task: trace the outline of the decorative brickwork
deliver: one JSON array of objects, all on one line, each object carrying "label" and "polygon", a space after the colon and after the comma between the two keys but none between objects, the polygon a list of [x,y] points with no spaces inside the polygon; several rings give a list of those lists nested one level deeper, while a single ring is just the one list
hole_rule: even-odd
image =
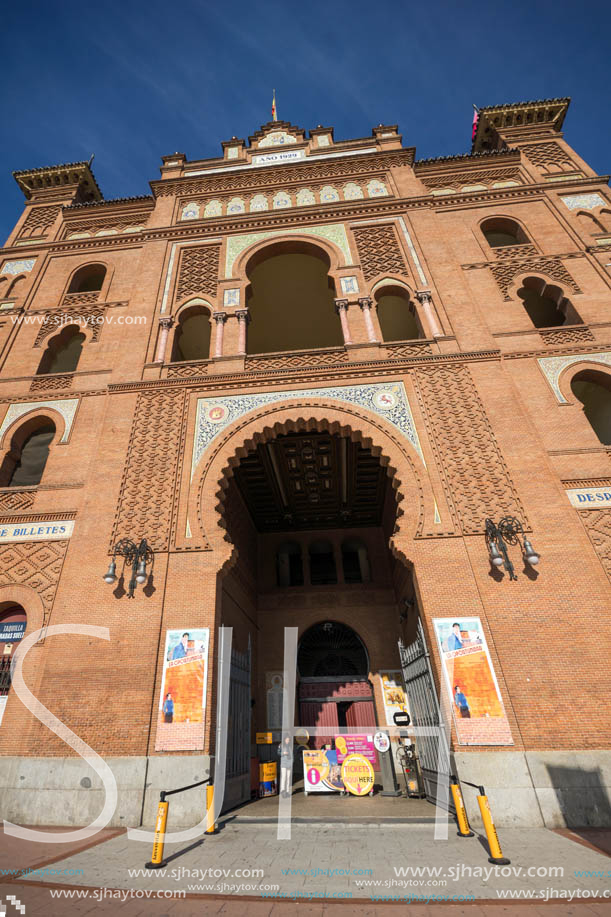
[{"label": "decorative brickwork", "polygon": [[512,301],[508,291],[512,283],[517,276],[524,273],[538,274],[542,273],[562,284],[565,288],[569,287],[574,293],[581,293],[580,289],[559,258],[549,257],[539,257],[526,260],[512,258],[506,262],[501,262],[491,265],[492,272],[505,301]]},{"label": "decorative brickwork", "polygon": [[61,209],[59,205],[50,206],[36,207],[31,209],[24,223],[20,233],[20,237],[26,237],[42,235],[51,227],[55,220]]},{"label": "decorative brickwork", "polygon": [[0,513],[13,512],[22,512],[30,509],[34,501],[34,493],[30,491],[6,490],[0,493]]},{"label": "decorative brickwork", "polygon": [[216,245],[206,245],[201,247],[184,249],[181,255],[176,293],[176,299],[180,300],[187,296],[197,294],[204,294],[215,295],[218,281],[219,255],[220,246]]},{"label": "decorative brickwork", "polygon": [[245,359],[245,370],[266,370],[307,367],[308,366],[317,366],[332,365],[348,361],[348,354],[343,350],[329,351],[302,353],[288,353],[283,355],[255,356]]},{"label": "decorative brickwork", "polygon": [[588,327],[578,328],[573,327],[565,329],[561,327],[550,330],[540,330],[540,335],[544,343],[549,346],[558,345],[582,344],[594,341],[595,339]]},{"label": "decorative brickwork", "polygon": [[179,459],[185,395],[181,389],[168,391],[144,392],[139,395],[134,417],[130,442],[118,503],[113,532],[113,544],[119,537],[146,538],[154,551],[167,550],[174,502],[176,498],[176,478]]},{"label": "decorative brickwork", "polygon": [[188,363],[182,363],[174,365],[169,365],[167,369],[167,378],[188,378],[207,374],[209,369],[209,363],[206,361],[197,361]]},{"label": "decorative brickwork", "polygon": [[520,259],[527,257],[537,257],[540,253],[534,245],[526,244],[515,245],[496,247],[493,252],[497,260]]},{"label": "decorative brickwork", "polygon": [[49,390],[64,390],[72,388],[73,374],[68,374],[48,375],[44,375],[34,378],[30,386],[30,392]]},{"label": "decorative brickwork", "polygon": [[393,225],[384,225],[353,227],[353,233],[356,241],[363,273],[366,280],[370,280],[380,274],[385,273],[406,274],[406,267]]},{"label": "decorative brickwork", "polygon": [[388,357],[393,358],[400,358],[412,356],[418,356],[431,353],[431,345],[426,341],[415,341],[411,342],[392,344],[387,344],[386,347]]},{"label": "decorative brickwork", "polygon": [[486,517],[498,518],[507,514],[517,516],[524,522],[525,515],[467,365],[450,367],[440,366],[419,370],[414,376],[445,490],[448,503],[453,507],[464,534],[480,534],[484,532]]},{"label": "decorative brickwork", "polygon": [[440,175],[419,175],[422,181],[429,190],[440,190],[446,188],[450,188],[454,190],[460,190],[463,186],[483,183],[489,185],[496,182],[515,181],[519,179],[519,166],[495,170],[494,169],[454,174],[446,172]]},{"label": "decorative brickwork", "polygon": [[602,565],[609,579],[611,579],[611,510],[600,510],[579,511],[580,516]]},{"label": "decorative brickwork", "polygon": [[565,170],[571,170],[576,167],[568,155],[558,143],[552,142],[533,145],[522,146],[522,151],[529,161],[535,165],[544,168],[552,164],[568,168]]},{"label": "decorative brickwork", "polygon": [[48,624],[58,583],[62,568],[68,541],[51,541],[42,543],[13,543],[0,546],[0,585],[9,585],[18,584],[31,587],[40,595],[44,608],[43,627]]},{"label": "decorative brickwork", "polygon": [[[92,333],[91,338],[92,343],[98,341],[104,324],[104,318],[106,310],[104,305],[92,308],[77,308],[63,309],[57,316],[58,321],[55,320],[55,313],[48,313],[42,322],[33,347],[40,347],[44,340],[53,333],[60,331],[70,323],[71,318],[75,324],[86,325],[91,328]],[[61,318],[61,325],[58,323]]]},{"label": "decorative brickwork", "polygon": [[69,293],[64,296],[62,303],[63,306],[69,306],[79,304],[89,304],[98,302],[100,295],[100,291],[89,291],[91,292]]}]

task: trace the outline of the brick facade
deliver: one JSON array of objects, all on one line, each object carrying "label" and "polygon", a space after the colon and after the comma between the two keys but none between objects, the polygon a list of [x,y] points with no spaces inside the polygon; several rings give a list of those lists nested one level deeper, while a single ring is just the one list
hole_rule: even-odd
[{"label": "brick facade", "polygon": [[[418,161],[393,127],[375,128],[370,139],[336,142],[329,127],[327,144],[284,122],[270,124],[218,160],[188,162],[182,154],[164,157],[160,177],[143,198],[103,201],[87,163],[16,173],[27,204],[2,252],[0,267],[0,388],[3,458],[21,424],[37,415],[53,418],[58,430],[39,486],[0,489],[0,525],[74,519],[70,540],[0,544],[0,601],[23,605],[29,628],[80,622],[109,628],[110,641],[71,635],[47,637],[31,650],[23,668],[27,683],[41,702],[102,756],[153,756],[165,629],[210,627],[211,645],[204,753],[213,754],[216,694],[215,628],[232,625],[238,651],[253,647],[253,729],[265,729],[265,673],[282,669],[283,625],[306,628],[332,614],[357,631],[367,648],[379,718],[382,710],[378,671],[399,668],[397,641],[414,638],[415,617],[400,622],[403,597],[413,590],[431,651],[436,682],[442,677],[432,618],[481,618],[516,752],[609,749],[608,631],[611,608],[611,509],[577,510],[565,494],[572,487],[606,487],[611,479],[610,448],[601,444],[569,386],[573,374],[588,368],[611,374],[611,201],[606,176],[598,176],[566,142],[560,129],[567,99],[483,110],[472,154]],[[388,507],[382,526],[360,532],[368,545],[374,575],[370,584],[302,587],[290,596],[275,585],[273,558],[283,535],[258,534],[232,482],[235,466],[248,449],[291,430],[331,431],[373,448],[390,478],[399,513]],[[297,243],[316,247],[327,261],[350,341],[345,346],[265,355],[244,354],[249,262]],[[484,537],[485,519],[519,516],[542,559],[537,571],[522,571],[517,548],[511,549],[519,579],[492,574]],[[69,756],[68,747],[29,713],[11,691],[1,725],[3,756]],[[153,580],[129,602],[101,580],[116,539],[147,537],[155,555]],[[516,293],[527,276],[560,288],[582,322],[549,330],[535,328]],[[376,293],[386,285],[405,288],[423,333],[419,340],[384,343],[376,312]],[[171,363],[180,310],[195,300],[220,318],[212,319],[210,359]],[[76,371],[37,375],[41,355],[55,331],[51,317],[84,322],[85,343]],[[411,413],[415,437],[365,403],[369,386],[402,387]],[[235,396],[254,396],[196,450],[202,427],[201,399],[224,406]],[[520,246],[492,249],[480,229],[489,218],[515,221],[529,240]],[[69,292],[74,272],[91,263],[107,268],[100,291]],[[315,393],[348,386],[365,391],[361,401]],[[261,141],[275,129],[294,139],[281,148]],[[344,534],[326,530],[337,552]],[[279,161],[256,165],[258,156],[277,154]],[[343,294],[344,278],[356,278],[355,288]],[[304,546],[321,533],[298,533]],[[459,746],[470,754],[495,749]]]}]

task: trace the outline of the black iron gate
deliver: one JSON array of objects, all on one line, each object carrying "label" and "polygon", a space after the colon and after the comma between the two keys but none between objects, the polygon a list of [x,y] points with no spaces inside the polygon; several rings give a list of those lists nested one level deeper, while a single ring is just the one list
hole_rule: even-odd
[{"label": "black iron gate", "polygon": [[427,797],[432,801],[436,801],[437,793],[438,773],[447,775],[449,764],[449,758],[446,734],[442,726],[442,719],[421,619],[418,618],[417,638],[407,647],[399,640],[399,649],[402,669],[413,725],[417,727],[434,727],[434,732],[430,735],[416,735],[415,740]]},{"label": "black iron gate", "polygon": [[231,660],[228,714],[228,731],[226,771],[225,809],[250,799],[250,730],[251,700],[251,652],[250,643],[246,653],[240,653],[232,648]]}]

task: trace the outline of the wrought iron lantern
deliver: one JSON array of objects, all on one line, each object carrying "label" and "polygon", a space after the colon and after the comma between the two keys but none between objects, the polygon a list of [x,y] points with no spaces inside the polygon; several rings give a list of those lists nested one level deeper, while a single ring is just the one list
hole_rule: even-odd
[{"label": "wrought iron lantern", "polygon": [[113,550],[113,556],[108,569],[103,578],[105,582],[112,585],[117,581],[116,568],[116,555],[124,557],[124,563],[131,565],[132,573],[128,587],[127,598],[133,598],[137,584],[145,584],[148,578],[147,564],[153,565],[154,555],[152,550],[144,538],[137,544],[126,537],[116,543]]},{"label": "wrought iron lantern", "polygon": [[505,516],[497,523],[490,519],[486,519],[486,538],[491,564],[498,568],[503,567],[509,574],[511,580],[517,580],[514,567],[508,555],[507,545],[520,545],[524,562],[533,568],[539,563],[540,557],[525,534],[522,523],[515,517]]}]

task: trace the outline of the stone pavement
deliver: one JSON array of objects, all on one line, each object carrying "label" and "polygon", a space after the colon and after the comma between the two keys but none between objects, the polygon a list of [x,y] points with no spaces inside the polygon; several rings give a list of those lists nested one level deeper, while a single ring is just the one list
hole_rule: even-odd
[{"label": "stone pavement", "polygon": [[[298,907],[301,917],[406,913],[426,917],[442,913],[497,916],[518,912],[529,916],[540,913],[608,917],[611,911],[611,876],[611,860],[600,848],[604,846],[601,836],[593,838],[598,850],[584,837],[538,829],[501,829],[500,840],[512,866],[496,869],[490,865],[483,835],[461,840],[451,826],[448,839],[434,841],[432,825],[293,824],[290,840],[277,840],[277,826],[269,823],[237,823],[228,819],[218,835],[166,846],[166,869],[149,873],[143,868],[150,855],[150,845],[129,840],[126,833],[107,832],[99,842],[80,850],[3,839],[3,869],[33,867],[49,870],[7,880],[0,895],[5,903],[10,894],[26,905],[26,915],[93,915],[119,912],[126,917],[186,917],[191,914],[233,914],[281,917]],[[525,895],[522,899],[498,897],[498,892]],[[10,903],[6,917],[12,917]]]}]

